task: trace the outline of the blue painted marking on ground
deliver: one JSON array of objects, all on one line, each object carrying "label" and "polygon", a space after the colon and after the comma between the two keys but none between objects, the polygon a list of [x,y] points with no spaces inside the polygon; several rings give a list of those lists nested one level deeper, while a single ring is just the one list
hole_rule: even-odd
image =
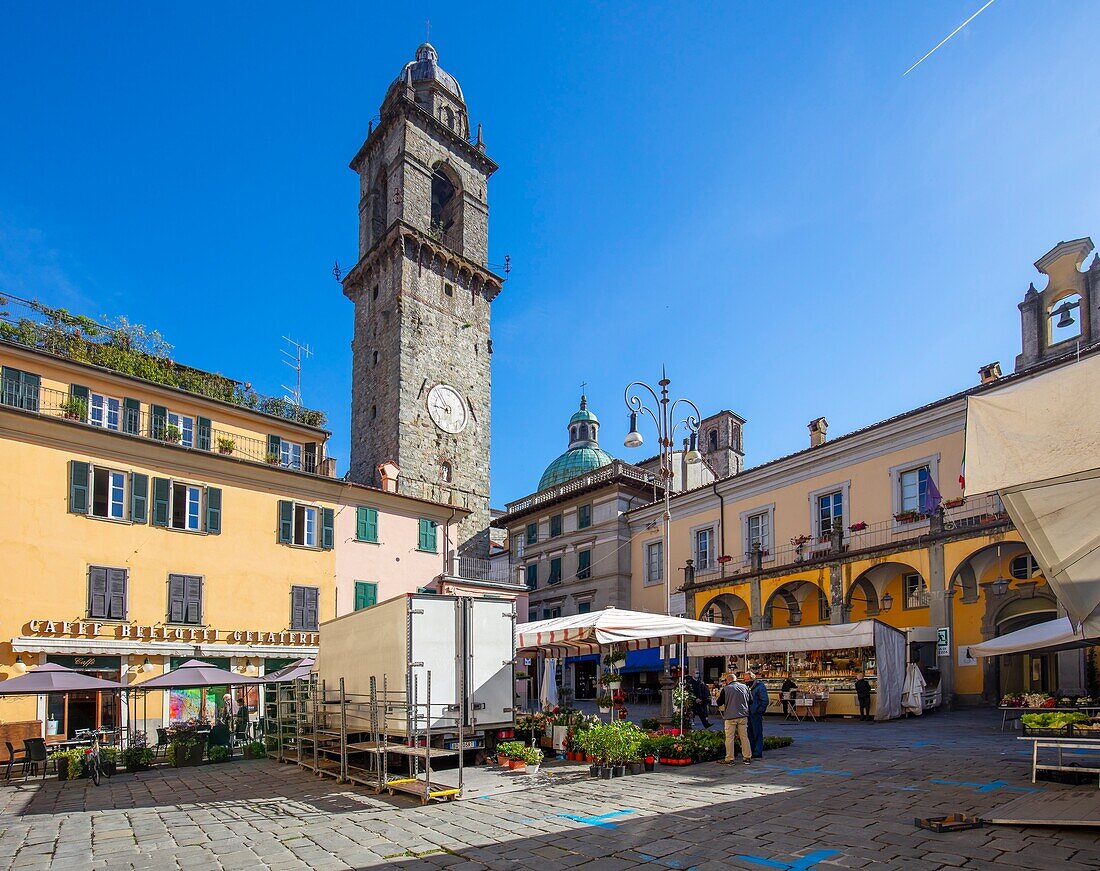
[{"label": "blue painted marking on ground", "polygon": [[824,860],[841,854],[839,850],[818,850],[789,862],[775,860],[757,856],[743,855],[736,856],[737,859],[771,868],[782,869],[782,871],[807,871]]},{"label": "blue painted marking on ground", "polygon": [[822,774],[849,777],[853,774],[849,771],[829,770],[825,769],[820,765],[815,765],[799,768],[769,764],[767,764],[757,767],[783,772],[790,775],[813,774]]},{"label": "blue painted marking on ground", "polygon": [[930,779],[930,782],[943,785],[953,785],[964,786],[973,788],[979,793],[987,793],[1004,789],[1008,791],[1023,792],[1036,792],[1043,791],[1042,788],[1013,786],[1002,780],[994,780],[987,783],[968,782],[940,779]]},{"label": "blue painted marking on ground", "polygon": [[603,828],[617,828],[617,824],[607,821],[613,818],[626,815],[633,814],[635,811],[631,809],[624,809],[596,816],[583,816],[568,814],[556,814],[557,817]]},{"label": "blue painted marking on ground", "polygon": [[913,742],[910,746],[914,748],[923,748],[937,746],[934,742],[926,741],[916,741],[918,742]]}]

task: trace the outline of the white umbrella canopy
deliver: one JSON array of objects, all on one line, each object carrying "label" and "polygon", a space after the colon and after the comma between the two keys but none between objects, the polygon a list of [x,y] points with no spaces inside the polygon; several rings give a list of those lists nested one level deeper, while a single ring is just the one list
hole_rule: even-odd
[{"label": "white umbrella canopy", "polygon": [[1083,624],[1087,635],[1100,635],[1100,526],[1095,519],[1100,516],[1100,389],[1100,355],[1094,354],[1025,380],[1015,381],[998,390],[969,397],[967,406],[965,481],[968,492],[998,492],[1010,516],[1060,601],[1077,627]]},{"label": "white umbrella canopy", "polygon": [[1039,650],[1065,650],[1089,646],[1100,645],[1100,638],[1087,636],[1080,629],[1076,629],[1068,616],[1030,626],[968,647],[970,655],[976,657],[983,657]]},{"label": "white umbrella canopy", "polygon": [[720,624],[608,607],[600,611],[522,624],[517,627],[516,648],[523,650],[551,650],[567,656],[598,652],[601,647],[614,644],[629,650],[635,650],[688,642],[725,641],[743,640],[749,634],[747,629]]}]

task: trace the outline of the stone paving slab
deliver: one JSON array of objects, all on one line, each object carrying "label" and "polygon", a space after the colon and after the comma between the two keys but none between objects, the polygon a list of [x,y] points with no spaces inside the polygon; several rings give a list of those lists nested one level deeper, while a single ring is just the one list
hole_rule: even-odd
[{"label": "stone paving slab", "polygon": [[795,735],[796,744],[747,766],[697,765],[605,782],[587,778],[583,767],[550,768],[524,786],[513,776],[498,790],[493,769],[478,770],[466,801],[423,807],[406,797],[378,797],[286,765],[263,761],[116,776],[97,789],[89,782],[25,781],[0,788],[0,870],[108,871],[114,868],[209,871],[375,868],[424,869],[646,869],[789,868],[807,871],[852,868],[1100,868],[1100,835],[1078,829],[993,827],[940,835],[914,828],[914,817],[957,812],[984,814],[1023,795],[1093,789],[1042,782],[1032,794],[1027,762],[992,712],[965,712],[878,725],[836,720],[818,724],[766,723],[766,732]]}]

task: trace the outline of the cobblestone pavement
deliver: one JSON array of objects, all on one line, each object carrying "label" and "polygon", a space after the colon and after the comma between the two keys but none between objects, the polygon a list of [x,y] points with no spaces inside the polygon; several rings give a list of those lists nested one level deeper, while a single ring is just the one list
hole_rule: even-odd
[{"label": "cobblestone pavement", "polygon": [[[62,868],[68,871],[123,868],[194,869],[492,868],[705,869],[966,868],[1100,868],[1100,835],[1079,829],[995,827],[938,835],[913,827],[914,817],[956,812],[984,813],[1030,792],[1028,758],[1014,734],[997,732],[999,721],[991,711],[934,715],[907,722],[791,724],[768,719],[766,731],[796,736],[796,744],[749,766],[698,765],[612,781],[587,780],[576,765],[541,774],[530,789],[423,808],[403,799],[385,800],[286,765],[265,761],[117,776],[97,789],[85,780],[63,785],[52,779],[0,787],[0,869]],[[1040,782],[1041,796],[1055,791],[1096,789]]]}]

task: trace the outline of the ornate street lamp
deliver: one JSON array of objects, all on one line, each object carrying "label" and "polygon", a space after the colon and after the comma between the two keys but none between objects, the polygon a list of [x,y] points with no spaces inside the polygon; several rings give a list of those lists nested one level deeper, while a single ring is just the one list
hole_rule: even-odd
[{"label": "ornate street lamp", "polygon": [[[684,426],[689,434],[690,448],[684,459],[690,462],[698,462],[697,436],[701,415],[696,405],[684,397],[671,401],[668,389],[670,382],[662,366],[662,378],[658,383],[660,394],[645,382],[635,380],[624,390],[624,400],[629,413],[629,431],[624,440],[624,447],[638,448],[645,442],[638,426],[639,414],[647,414],[657,428],[661,479],[664,496],[664,532],[663,547],[666,614],[671,615],[670,497],[674,478],[673,464],[675,432],[680,426]],[[667,649],[663,657],[664,663],[661,678],[661,703],[659,721],[663,724],[671,723],[673,718],[672,693],[673,682]],[[652,408],[642,400],[646,392],[653,401]],[[677,409],[683,403],[685,416],[679,420]],[[681,667],[686,666],[681,650]]]}]

